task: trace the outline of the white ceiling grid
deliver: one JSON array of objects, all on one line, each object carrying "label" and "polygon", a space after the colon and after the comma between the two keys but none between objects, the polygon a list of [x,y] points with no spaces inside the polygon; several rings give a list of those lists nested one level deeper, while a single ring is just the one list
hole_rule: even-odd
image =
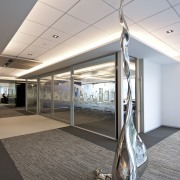
[{"label": "white ceiling grid", "polygon": [[[121,31],[121,28],[119,24],[119,16],[118,12],[120,1],[118,0],[39,0],[17,32],[3,53],[5,55],[14,56],[43,61],[50,61],[55,58],[58,62],[58,58],[59,58],[73,51],[108,36]],[[141,0],[125,0],[124,11],[131,34],[138,39],[146,43],[153,43],[154,47],[155,48],[161,45],[161,48],[167,49],[170,55],[171,50],[174,56],[180,54],[180,43],[179,39],[180,31],[180,0],[153,0],[149,1]],[[173,29],[174,33],[167,34],[166,31],[170,30]],[[51,37],[54,35],[58,35],[58,39]]]},{"label": "white ceiling grid", "polygon": [[180,3],[180,1],[178,0],[168,0],[172,6],[174,6]]},{"label": "white ceiling grid", "polygon": [[[56,21],[63,15],[63,12],[62,12],[58,10],[56,10],[56,9],[46,5],[46,4],[39,2],[37,2],[35,6],[32,10],[31,12],[26,19],[32,21],[49,27],[50,26]],[[45,12],[47,13],[44,13]]]},{"label": "white ceiling grid", "polygon": [[78,18],[83,21],[89,23],[87,24],[92,24],[103,18],[114,11],[114,9],[107,4],[105,3],[101,0],[81,0],[76,6],[71,9],[68,13],[73,16]]},{"label": "white ceiling grid", "polygon": [[166,10],[153,16],[151,16],[151,17],[144,20],[138,23],[139,24],[150,32],[154,31],[163,27],[176,23],[180,20],[179,16],[172,10],[174,9],[170,9]]},{"label": "white ceiling grid", "polygon": [[65,32],[71,35],[73,35],[81,31],[89,26],[87,23],[83,22],[80,20],[74,17],[67,14],[66,14],[61,18],[53,25],[52,24],[52,28],[56,29],[60,31]]}]

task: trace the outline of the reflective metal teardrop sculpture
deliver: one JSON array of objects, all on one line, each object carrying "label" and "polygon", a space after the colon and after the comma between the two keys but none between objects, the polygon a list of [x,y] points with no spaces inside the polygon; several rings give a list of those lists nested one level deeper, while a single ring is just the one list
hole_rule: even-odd
[{"label": "reflective metal teardrop sculpture", "polygon": [[133,122],[132,101],[131,83],[130,76],[130,66],[128,50],[128,46],[130,37],[128,27],[124,18],[123,9],[123,4],[124,0],[121,0],[120,5],[120,23],[123,28],[121,37],[120,42],[121,48],[121,52],[123,56],[124,69],[124,73],[127,79],[128,85],[126,112],[126,116],[124,124],[119,137],[116,151],[113,164],[112,170],[112,174],[106,174],[102,173],[102,170],[98,169],[96,171],[97,179],[100,180],[138,180],[141,176],[145,170],[147,165],[147,151],[145,146],[138,134],[136,130]]}]

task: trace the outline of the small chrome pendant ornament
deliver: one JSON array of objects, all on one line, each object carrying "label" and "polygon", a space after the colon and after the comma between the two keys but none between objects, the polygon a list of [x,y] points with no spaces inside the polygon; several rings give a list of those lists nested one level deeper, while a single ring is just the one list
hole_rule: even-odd
[{"label": "small chrome pendant ornament", "polygon": [[124,18],[123,9],[123,4],[124,0],[121,0],[120,5],[120,23],[123,28],[121,37],[120,41],[121,49],[121,53],[123,54],[124,72],[125,75],[128,83],[127,102],[127,111],[125,121],[119,138],[115,155],[112,170],[112,174],[105,174],[99,169],[96,170],[96,172],[97,180],[110,180],[108,179],[117,180],[139,180],[145,170],[147,165],[147,151],[145,146],[138,134],[134,126],[133,120],[132,105],[132,94],[131,89],[130,70],[130,66],[128,50],[129,39],[130,39],[128,27],[126,22]]}]

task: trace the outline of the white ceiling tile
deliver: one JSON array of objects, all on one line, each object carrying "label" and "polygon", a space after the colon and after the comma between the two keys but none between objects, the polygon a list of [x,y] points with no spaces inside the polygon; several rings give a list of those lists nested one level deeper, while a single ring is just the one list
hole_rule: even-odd
[{"label": "white ceiling tile", "polygon": [[151,47],[156,50],[163,53],[164,54],[168,55],[168,56],[172,55],[170,56],[176,56],[178,54],[176,50],[171,47],[167,45],[168,44],[162,41],[158,38],[157,38],[150,33],[145,33],[147,34],[140,34],[142,35],[135,38],[140,41],[141,42],[142,42],[150,47]]},{"label": "white ceiling tile", "polygon": [[164,38],[164,41],[167,43],[173,44],[177,44],[180,43],[180,34],[178,35],[173,36],[166,38]]},{"label": "white ceiling tile", "polygon": [[78,19],[71,16],[67,14],[65,15],[56,22],[52,27],[53,28],[57,29],[59,30],[70,34],[73,35],[79,32],[89,26],[89,25],[79,20]]},{"label": "white ceiling tile", "polygon": [[88,42],[90,42],[98,40],[103,38],[107,36],[107,33],[104,32],[96,28],[91,26],[91,27],[88,28],[81,32],[76,35],[76,37],[84,40]]},{"label": "white ceiling tile", "polygon": [[[18,57],[21,58],[33,59],[41,55],[43,53],[38,52],[34,52],[29,50],[27,50],[23,51],[20,55],[19,53]],[[32,55],[31,56],[31,54],[32,54]]]},{"label": "white ceiling tile", "polygon": [[50,26],[58,19],[63,15],[63,12],[62,12],[47,5],[43,3],[39,2],[38,1],[30,13],[27,17],[26,19],[43,25]]},{"label": "white ceiling tile", "polygon": [[12,41],[21,42],[21,43],[30,44],[38,37],[30,35],[19,32],[18,31],[12,39]]},{"label": "white ceiling tile", "polygon": [[[94,26],[108,33],[113,33],[119,31],[121,31],[122,27],[121,27],[119,18],[119,14],[117,11],[115,12],[101,20],[102,21],[99,21],[92,26]],[[129,20],[131,19],[126,18],[126,20],[129,26],[133,24],[133,21]]]},{"label": "white ceiling tile", "polygon": [[180,52],[180,43],[175,44],[173,43],[171,44],[170,42],[169,45],[175,49]]},{"label": "white ceiling tile", "polygon": [[[41,35],[41,37],[48,40],[58,42],[56,43],[60,43],[69,38],[70,38],[70,35],[60,31],[50,28],[51,29],[49,29]],[[53,35],[55,35],[60,36],[58,38],[54,38]]]},{"label": "white ceiling tile", "polygon": [[68,11],[71,7],[75,5],[79,0],[39,0],[39,1],[47,4],[51,6],[64,12]]},{"label": "white ceiling tile", "polygon": [[42,34],[48,27],[43,25],[41,25],[37,23],[35,23],[31,21],[25,20],[21,26],[18,31],[23,33],[35,36],[38,36]]},{"label": "white ceiling tile", "polygon": [[[117,9],[121,8],[120,7],[120,0],[102,0],[106,2],[114,8]],[[125,5],[135,0],[125,0],[124,2],[124,6]]]},{"label": "white ceiling tile", "polygon": [[66,53],[71,51],[71,49],[70,49],[66,46],[61,44],[57,46],[51,50],[42,55],[37,58],[39,60],[43,62],[50,61],[54,60],[54,59],[58,61],[60,57],[61,56],[65,54],[66,54]]},{"label": "white ceiling tile", "polygon": [[134,25],[131,25],[129,29],[130,33],[130,35],[131,35],[137,38],[137,37],[141,38],[141,36],[148,33],[148,32],[138,25],[136,24],[132,24]]},{"label": "white ceiling tile", "polygon": [[170,7],[170,6],[166,0],[136,0],[124,7],[124,11],[125,15],[134,21],[137,22],[153,15],[157,13]]},{"label": "white ceiling tile", "polygon": [[180,5],[178,5],[174,7],[176,11],[179,15],[180,17]]},{"label": "white ceiling tile", "polygon": [[76,6],[71,9],[68,13],[69,14],[80,19],[81,20],[90,24],[91,24],[97,21],[114,11],[114,9],[101,0],[93,0],[95,1],[87,0],[82,0],[84,1],[80,1]]},{"label": "white ceiling tile", "polygon": [[180,19],[176,13],[172,9],[168,9],[168,10],[162,12],[158,14],[144,20],[138,23],[140,24],[140,25],[149,31],[153,31],[175,23],[179,21]]},{"label": "white ceiling tile", "polygon": [[168,0],[171,4],[173,6],[179,4],[180,4],[180,0]]},{"label": "white ceiling tile", "polygon": [[18,49],[12,48],[14,49],[9,48],[7,49],[5,49],[2,54],[4,55],[13,56],[18,56],[18,54],[19,54],[23,51]]},{"label": "white ceiling tile", "polygon": [[75,37],[72,37],[61,44],[64,45],[70,48],[71,49],[77,49],[82,48],[87,45],[88,45],[89,41],[88,43],[86,40],[78,38],[74,36]]},{"label": "white ceiling tile", "polygon": [[134,24],[134,22],[127,17],[125,15],[125,19],[126,21],[128,26],[130,26]]},{"label": "white ceiling tile", "polygon": [[[180,22],[175,24],[174,24],[158,30],[152,32],[152,34],[156,36],[157,37],[161,38],[161,39],[169,37],[180,34]],[[173,31],[172,33],[168,33],[166,32],[170,30],[174,30]]]},{"label": "white ceiling tile", "polygon": [[39,53],[41,54],[46,52],[48,50],[45,48],[43,48],[32,45],[30,45],[27,49],[26,47],[26,52],[30,51],[29,52],[28,54]]},{"label": "white ceiling tile", "polygon": [[15,48],[16,49],[23,50],[29,45],[27,44],[14,41],[9,41],[11,42],[7,45],[6,49],[11,49]]},{"label": "white ceiling tile", "polygon": [[42,38],[38,38],[35,42],[32,43],[32,45],[40,47],[47,49],[51,49],[52,48],[58,44],[57,42],[50,41]]}]

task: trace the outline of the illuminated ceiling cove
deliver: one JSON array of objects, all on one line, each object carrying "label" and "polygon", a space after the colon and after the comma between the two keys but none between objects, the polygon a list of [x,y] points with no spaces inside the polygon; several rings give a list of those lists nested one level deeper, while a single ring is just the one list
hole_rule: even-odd
[{"label": "illuminated ceiling cove", "polygon": [[[119,7],[119,0],[38,0],[34,7],[24,21],[16,33],[2,53],[3,56],[6,56],[34,60],[42,63],[41,64],[28,70],[19,71],[14,74],[14,76],[18,77],[55,63],[59,62],[108,43],[115,41],[120,37],[121,31],[119,23],[119,15],[118,11]],[[139,0],[125,0],[124,12],[126,16],[131,35],[136,39],[176,60],[180,57],[180,0],[153,0],[149,1]],[[8,74],[3,74],[3,76],[8,76]]]}]

